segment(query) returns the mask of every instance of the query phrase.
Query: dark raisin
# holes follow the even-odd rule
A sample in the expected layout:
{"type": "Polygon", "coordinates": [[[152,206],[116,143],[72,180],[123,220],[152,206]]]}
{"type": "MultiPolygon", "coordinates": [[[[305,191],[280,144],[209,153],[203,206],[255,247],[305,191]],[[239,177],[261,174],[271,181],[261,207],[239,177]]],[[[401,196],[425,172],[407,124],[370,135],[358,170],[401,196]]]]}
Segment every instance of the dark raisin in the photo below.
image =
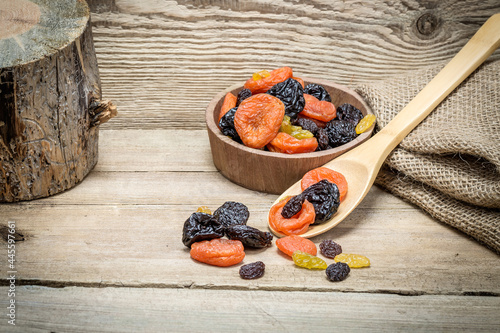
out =
{"type": "Polygon", "coordinates": [[[324,179],[306,188],[300,195],[314,205],[316,216],[313,224],[320,224],[329,220],[336,212],[340,203],[340,194],[337,186],[325,179],[324,179]]]}
{"type": "Polygon", "coordinates": [[[213,215],[223,226],[223,227],[227,227],[231,225],[246,224],[248,220],[249,216],[249,211],[247,207],[243,204],[238,202],[227,201],[214,212],[213,215]]]}
{"type": "Polygon", "coordinates": [[[239,272],[240,277],[244,279],[255,279],[259,278],[263,276],[265,271],[265,265],[262,261],[259,261],[252,263],[241,266],[239,272]]]}
{"type": "Polygon", "coordinates": [[[219,124],[222,134],[230,137],[234,140],[238,142],[242,142],[235,128],[234,123],[234,119],[237,108],[237,107],[231,109],[220,119],[219,124]]]}
{"type": "Polygon", "coordinates": [[[363,115],[361,111],[352,105],[347,103],[338,106],[337,109],[337,118],[340,120],[344,120],[349,122],[356,126],[358,123],[363,117],[363,115]]]}
{"type": "Polygon", "coordinates": [[[340,245],[332,240],[327,239],[322,241],[319,246],[320,250],[320,253],[324,256],[328,258],[334,259],[336,255],[342,253],[342,249],[340,245]]]}
{"type": "Polygon", "coordinates": [[[337,147],[347,143],[355,139],[357,135],[355,131],[355,126],[349,122],[344,120],[333,120],[328,122],[325,129],[329,138],[329,145],[332,147],[337,147]]]}
{"type": "Polygon", "coordinates": [[[342,262],[337,262],[333,264],[330,264],[326,269],[326,274],[329,280],[332,281],[341,281],[345,279],[347,279],[346,278],[350,272],[350,267],[346,264],[342,262]]]}
{"type": "Polygon", "coordinates": [[[301,84],[297,81],[291,78],[286,80],[275,85],[268,90],[267,93],[278,98],[282,101],[285,106],[285,114],[289,116],[291,119],[295,119],[297,116],[303,109],[305,105],[305,100],[303,96],[303,88],[301,84]]]}
{"type": "Polygon", "coordinates": [[[224,233],[224,228],[222,224],[212,215],[204,213],[197,212],[192,214],[184,223],[182,241],[185,246],[190,247],[195,242],[217,238],[223,237],[224,233]]]}
{"type": "Polygon", "coordinates": [[[281,214],[284,218],[290,218],[299,213],[302,208],[303,202],[304,204],[305,197],[300,195],[296,195],[289,199],[288,201],[283,207],[281,214]]]}
{"type": "Polygon", "coordinates": [[[270,232],[265,232],[253,227],[245,225],[232,225],[225,228],[225,233],[228,238],[232,240],[238,240],[242,242],[244,246],[256,248],[262,248],[267,247],[272,245],[272,241],[273,237],[270,232]]]}
{"type": "Polygon", "coordinates": [[[251,96],[252,96],[252,92],[248,89],[245,88],[240,91],[237,96],[237,104],[235,105],[239,106],[240,103],[245,99],[251,96]]]}
{"type": "Polygon", "coordinates": [[[302,129],[306,130],[312,133],[313,133],[314,136],[319,129],[320,129],[315,122],[310,119],[304,118],[296,118],[298,119],[294,119],[292,122],[293,125],[302,127],[302,129]]]}
{"type": "Polygon", "coordinates": [[[304,91],[305,94],[311,95],[315,97],[319,100],[324,100],[330,102],[331,102],[331,98],[329,94],[324,87],[318,84],[310,83],[305,86],[304,91]]]}
{"type": "Polygon", "coordinates": [[[325,129],[321,128],[319,128],[315,135],[316,138],[318,142],[318,146],[317,150],[319,151],[322,150],[326,150],[331,148],[329,145],[329,138],[327,133],[325,129]]]}

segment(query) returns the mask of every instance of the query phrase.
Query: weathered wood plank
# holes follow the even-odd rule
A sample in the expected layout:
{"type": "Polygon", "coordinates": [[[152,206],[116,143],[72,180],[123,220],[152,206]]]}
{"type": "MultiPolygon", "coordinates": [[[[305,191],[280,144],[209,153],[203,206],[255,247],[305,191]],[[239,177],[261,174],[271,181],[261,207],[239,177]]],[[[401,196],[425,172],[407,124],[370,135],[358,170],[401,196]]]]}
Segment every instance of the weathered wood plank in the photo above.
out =
{"type": "MultiPolygon", "coordinates": [[[[16,295],[17,315],[15,327],[9,325],[5,316],[0,323],[0,330],[12,332],[71,332],[197,332],[271,331],[276,332],[332,332],[333,328],[340,331],[365,331],[376,332],[399,331],[453,331],[494,332],[500,329],[498,319],[499,297],[481,297],[433,296],[403,297],[395,295],[365,294],[329,292],[287,292],[216,290],[129,288],[84,288],[74,287],[58,289],[39,287],[18,287],[16,295]]],[[[0,298],[0,305],[4,310],[7,305],[5,298],[0,298]]],[[[7,287],[1,287],[0,293],[7,294],[7,287]]]]}

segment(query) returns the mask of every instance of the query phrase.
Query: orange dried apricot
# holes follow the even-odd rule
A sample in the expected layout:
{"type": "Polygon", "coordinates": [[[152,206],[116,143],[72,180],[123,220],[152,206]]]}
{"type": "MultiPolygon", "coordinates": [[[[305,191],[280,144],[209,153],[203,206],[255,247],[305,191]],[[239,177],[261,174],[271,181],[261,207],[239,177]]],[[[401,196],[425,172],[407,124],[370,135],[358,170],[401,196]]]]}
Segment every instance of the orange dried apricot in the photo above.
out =
{"type": "MultiPolygon", "coordinates": [[[[268,76],[256,75],[246,81],[243,88],[249,89],[253,94],[264,93],[277,83],[285,81],[293,76],[293,70],[289,67],[282,67],[271,71],[268,76]],[[254,79],[257,78],[257,80],[254,79]]],[[[264,71],[260,71],[259,74],[264,71]]]]}
{"type": "Polygon", "coordinates": [[[290,256],[292,256],[295,251],[299,250],[306,253],[316,256],[317,252],[317,248],[315,244],[311,240],[295,235],[290,235],[276,240],[276,245],[280,251],[290,256]]]}
{"type": "Polygon", "coordinates": [[[234,265],[240,263],[245,257],[244,247],[241,241],[237,240],[232,240],[217,238],[218,239],[207,240],[193,243],[191,246],[190,254],[192,258],[198,261],[212,265],[224,267],[234,265]]]}
{"type": "Polygon", "coordinates": [[[231,109],[235,107],[237,103],[237,97],[233,94],[230,92],[228,92],[225,96],[219,115],[219,120],[218,120],[220,123],[221,118],[231,109]]]}
{"type": "Polygon", "coordinates": [[[336,108],[333,103],[324,100],[320,101],[315,97],[308,94],[304,94],[305,104],[304,109],[299,113],[307,117],[319,120],[323,122],[328,122],[336,117],[336,108]]]}
{"type": "Polygon", "coordinates": [[[307,172],[302,178],[301,183],[301,187],[302,191],[303,191],[310,186],[324,179],[325,179],[337,185],[340,195],[340,201],[343,201],[347,193],[348,188],[348,184],[346,178],[340,173],[331,169],[324,167],[318,167],[307,172]]]}
{"type": "Polygon", "coordinates": [[[241,102],[235,114],[234,121],[235,128],[244,145],[253,148],[261,149],[265,146],[278,134],[285,112],[285,107],[282,101],[275,97],[267,94],[258,94],[247,98],[241,102]]]}
{"type": "Polygon", "coordinates": [[[292,78],[300,83],[303,89],[305,86],[305,85],[304,81],[300,78],[296,77],[292,77],[292,78]]]}
{"type": "Polygon", "coordinates": [[[317,149],[318,145],[317,139],[314,137],[301,139],[297,139],[291,135],[284,132],[279,132],[266,147],[273,152],[277,152],[289,154],[305,153],[309,152],[313,152],[317,149]]]}
{"type": "Polygon", "coordinates": [[[315,221],[315,213],[314,206],[309,201],[305,200],[300,211],[295,215],[288,219],[283,217],[281,213],[285,204],[291,198],[287,198],[282,200],[271,207],[268,218],[271,228],[286,235],[299,235],[305,233],[310,225],[315,221]]]}

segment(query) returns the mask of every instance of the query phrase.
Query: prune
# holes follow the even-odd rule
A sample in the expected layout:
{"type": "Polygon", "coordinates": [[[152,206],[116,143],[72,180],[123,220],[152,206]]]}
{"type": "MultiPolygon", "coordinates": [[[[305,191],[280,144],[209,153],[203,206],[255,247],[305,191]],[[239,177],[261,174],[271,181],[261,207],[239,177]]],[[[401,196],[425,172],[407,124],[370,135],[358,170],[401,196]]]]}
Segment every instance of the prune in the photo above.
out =
{"type": "Polygon", "coordinates": [[[349,122],[344,120],[337,120],[335,119],[327,123],[325,130],[329,138],[329,145],[332,147],[337,147],[347,143],[355,139],[357,135],[355,130],[355,126],[349,122]]]}
{"type": "Polygon", "coordinates": [[[331,98],[329,94],[324,87],[318,84],[311,83],[307,85],[306,85],[304,89],[304,93],[307,94],[311,95],[315,97],[319,100],[321,101],[322,100],[326,101],[331,102],[331,98]]]}
{"type": "Polygon", "coordinates": [[[245,255],[243,244],[237,240],[231,240],[219,238],[220,239],[213,239],[209,241],[207,240],[194,243],[191,248],[190,253],[191,257],[196,260],[208,264],[223,267],[231,266],[239,263],[244,259],[245,255]]]}
{"type": "Polygon", "coordinates": [[[182,241],[185,246],[190,247],[193,243],[201,241],[206,240],[223,237],[224,233],[224,228],[222,224],[213,216],[209,214],[198,212],[192,214],[184,223],[182,241]]]}
{"type": "Polygon", "coordinates": [[[280,132],[283,132],[292,136],[297,139],[301,140],[302,139],[311,138],[314,136],[312,132],[303,129],[302,127],[298,126],[292,125],[291,120],[289,116],[285,115],[284,117],[280,128],[280,132]]]}
{"type": "Polygon", "coordinates": [[[323,270],[327,268],[327,264],[324,260],[320,258],[298,250],[293,253],[292,258],[294,262],[296,265],[304,268],[311,269],[323,270]]]}
{"type": "Polygon", "coordinates": [[[274,96],[278,98],[282,101],[285,106],[285,114],[294,120],[303,109],[305,104],[305,100],[303,94],[303,88],[301,84],[297,81],[291,78],[290,78],[282,82],[278,83],[272,87],[267,91],[267,94],[274,96]]]}
{"type": "Polygon", "coordinates": [[[314,224],[320,224],[326,222],[334,215],[338,208],[340,203],[340,194],[337,186],[325,179],[323,179],[304,190],[300,195],[313,204],[316,213],[314,224]]]}
{"type": "Polygon", "coordinates": [[[375,121],[376,120],[376,116],[372,114],[368,114],[360,120],[358,124],[356,125],[355,130],[357,134],[360,134],[364,132],[370,128],[375,121]]]}
{"type": "Polygon", "coordinates": [[[349,122],[356,126],[358,123],[363,117],[363,115],[361,111],[352,105],[347,103],[346,103],[337,107],[337,116],[339,120],[344,120],[349,122]]]}
{"type": "Polygon", "coordinates": [[[342,249],[340,245],[332,240],[327,239],[322,241],[319,246],[320,250],[320,253],[324,256],[328,258],[334,259],[338,254],[342,253],[342,249]]]}
{"type": "Polygon", "coordinates": [[[232,225],[244,225],[247,223],[249,216],[249,211],[247,207],[243,204],[238,202],[228,201],[214,211],[213,217],[222,225],[223,229],[232,225]]]}
{"type": "Polygon", "coordinates": [[[265,271],[265,265],[262,261],[259,261],[252,263],[241,266],[239,272],[240,277],[244,279],[255,279],[259,278],[263,276],[265,271]]]}
{"type": "Polygon", "coordinates": [[[230,137],[234,140],[238,142],[242,142],[235,128],[234,124],[234,120],[235,114],[237,110],[236,106],[225,113],[222,117],[219,122],[219,126],[221,130],[222,134],[230,137]]]}
{"type": "Polygon", "coordinates": [[[309,119],[305,118],[297,118],[292,121],[292,124],[298,126],[302,127],[302,129],[306,130],[316,135],[317,132],[320,128],[315,122],[309,119]]]}
{"type": "Polygon", "coordinates": [[[245,99],[251,96],[252,96],[252,92],[248,89],[243,89],[238,93],[237,98],[237,106],[245,99]]]}
{"type": "Polygon", "coordinates": [[[267,247],[272,245],[272,241],[273,237],[270,232],[265,232],[253,227],[245,225],[231,225],[225,228],[225,233],[228,238],[234,240],[238,240],[242,242],[244,246],[256,248],[262,248],[267,247]]]}
{"type": "Polygon", "coordinates": [[[334,259],[337,262],[342,262],[347,264],[351,268],[358,268],[369,267],[370,265],[370,261],[367,257],[362,255],[342,253],[337,255],[334,259]]]}
{"type": "Polygon", "coordinates": [[[345,279],[348,275],[350,271],[350,267],[346,264],[341,262],[337,262],[328,266],[326,270],[326,274],[329,280],[332,281],[341,281],[345,279]]]}
{"type": "Polygon", "coordinates": [[[316,138],[318,142],[318,147],[317,149],[318,151],[330,149],[331,148],[329,145],[329,138],[327,133],[325,129],[321,128],[319,128],[315,135],[316,138]]]}
{"type": "Polygon", "coordinates": [[[298,213],[299,213],[302,208],[303,202],[304,204],[305,197],[300,195],[295,195],[297,196],[292,196],[284,206],[281,213],[282,217],[289,219],[298,213]]]}

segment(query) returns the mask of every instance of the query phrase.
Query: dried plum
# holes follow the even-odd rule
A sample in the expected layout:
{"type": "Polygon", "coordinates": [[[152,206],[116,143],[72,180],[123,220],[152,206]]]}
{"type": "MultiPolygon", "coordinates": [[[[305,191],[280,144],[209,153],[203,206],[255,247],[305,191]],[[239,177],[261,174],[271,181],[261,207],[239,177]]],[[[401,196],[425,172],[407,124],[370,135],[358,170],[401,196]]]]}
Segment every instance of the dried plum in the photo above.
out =
{"type": "Polygon", "coordinates": [[[334,259],[338,254],[342,253],[342,247],[337,243],[332,240],[327,239],[322,241],[319,246],[320,249],[320,253],[324,256],[328,258],[334,259]]]}
{"type": "Polygon", "coordinates": [[[285,106],[285,114],[289,116],[290,118],[295,119],[297,116],[303,109],[305,105],[305,100],[303,94],[303,88],[301,84],[297,81],[291,78],[286,80],[275,85],[268,90],[266,93],[278,98],[282,101],[285,106]]]}
{"type": "Polygon", "coordinates": [[[237,202],[231,201],[227,201],[214,212],[213,215],[223,226],[223,227],[227,227],[233,225],[246,224],[248,220],[249,216],[249,212],[248,208],[244,204],[237,202]]]}
{"type": "Polygon", "coordinates": [[[345,103],[337,107],[337,118],[340,120],[344,120],[349,122],[356,126],[358,123],[363,117],[363,115],[361,111],[352,105],[347,103],[345,103]]]}
{"type": "Polygon", "coordinates": [[[234,120],[235,114],[237,110],[237,107],[231,109],[226,113],[222,117],[219,122],[219,126],[221,130],[222,134],[230,137],[234,140],[238,142],[242,142],[235,128],[234,124],[234,120]]]}
{"type": "Polygon", "coordinates": [[[337,186],[325,179],[324,179],[305,189],[300,195],[314,205],[316,217],[313,224],[320,224],[325,222],[330,219],[337,210],[340,203],[340,194],[337,186]]]}
{"type": "Polygon", "coordinates": [[[245,225],[232,225],[225,228],[225,233],[228,238],[232,240],[238,240],[242,242],[244,246],[256,248],[262,248],[267,247],[272,245],[272,241],[273,237],[270,232],[265,232],[253,227],[245,225]]]}
{"type": "Polygon", "coordinates": [[[204,240],[210,240],[216,238],[220,238],[224,236],[224,227],[213,215],[197,212],[192,214],[184,223],[182,241],[185,246],[190,247],[193,243],[198,242],[204,240]]]}
{"type": "Polygon", "coordinates": [[[306,130],[316,135],[316,133],[319,129],[319,127],[315,122],[310,119],[304,118],[295,118],[292,123],[293,125],[302,127],[302,129],[306,130]]]}
{"type": "Polygon", "coordinates": [[[326,274],[329,280],[332,281],[341,281],[345,279],[348,275],[350,272],[350,268],[347,264],[340,262],[336,262],[336,263],[329,265],[326,269],[326,274]]]}
{"type": "Polygon", "coordinates": [[[252,96],[252,92],[248,89],[244,88],[238,93],[237,98],[237,106],[245,99],[251,96],[252,96]]]}
{"type": "Polygon", "coordinates": [[[357,136],[355,129],[355,126],[351,123],[347,121],[343,120],[333,120],[328,122],[325,129],[329,138],[329,145],[334,148],[342,145],[354,140],[357,136]]]}
{"type": "Polygon", "coordinates": [[[318,142],[318,146],[317,150],[319,151],[322,150],[326,150],[331,148],[329,145],[329,138],[327,133],[325,129],[321,128],[319,128],[315,135],[316,138],[318,142]]]}
{"type": "Polygon", "coordinates": [[[265,265],[262,261],[259,261],[252,263],[241,266],[239,272],[240,277],[244,279],[255,279],[259,278],[263,276],[265,271],[265,265]]]}
{"type": "Polygon", "coordinates": [[[329,94],[324,87],[318,84],[310,83],[305,86],[304,91],[305,94],[311,95],[315,97],[319,100],[324,100],[330,102],[331,102],[331,98],[329,94]]]}
{"type": "Polygon", "coordinates": [[[284,206],[281,213],[282,217],[287,218],[291,218],[295,215],[299,213],[302,208],[305,199],[304,197],[300,195],[296,195],[289,199],[287,203],[284,206]]]}

